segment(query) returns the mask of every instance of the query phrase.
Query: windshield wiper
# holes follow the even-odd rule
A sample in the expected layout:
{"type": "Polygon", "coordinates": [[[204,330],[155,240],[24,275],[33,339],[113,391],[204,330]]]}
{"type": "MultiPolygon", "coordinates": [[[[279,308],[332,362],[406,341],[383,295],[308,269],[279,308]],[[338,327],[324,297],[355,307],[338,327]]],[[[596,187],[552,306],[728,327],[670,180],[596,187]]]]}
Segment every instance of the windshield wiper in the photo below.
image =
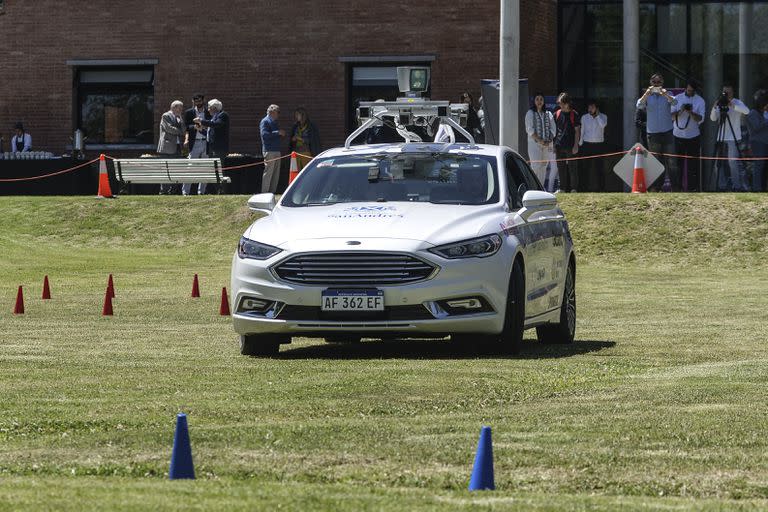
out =
{"type": "Polygon", "coordinates": [[[338,201],[333,201],[335,202],[326,202],[306,203],[299,206],[303,206],[310,207],[313,206],[320,206],[333,205],[338,203],[338,201]]]}

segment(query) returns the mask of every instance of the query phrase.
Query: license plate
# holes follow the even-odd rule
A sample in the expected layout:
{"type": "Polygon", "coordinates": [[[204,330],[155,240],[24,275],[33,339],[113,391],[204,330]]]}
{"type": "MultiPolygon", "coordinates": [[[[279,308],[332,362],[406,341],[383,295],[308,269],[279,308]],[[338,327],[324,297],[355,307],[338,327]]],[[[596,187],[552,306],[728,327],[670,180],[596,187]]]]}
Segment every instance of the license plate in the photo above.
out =
{"type": "Polygon", "coordinates": [[[382,290],[347,290],[327,289],[322,292],[321,311],[384,311],[384,295],[382,290]]]}

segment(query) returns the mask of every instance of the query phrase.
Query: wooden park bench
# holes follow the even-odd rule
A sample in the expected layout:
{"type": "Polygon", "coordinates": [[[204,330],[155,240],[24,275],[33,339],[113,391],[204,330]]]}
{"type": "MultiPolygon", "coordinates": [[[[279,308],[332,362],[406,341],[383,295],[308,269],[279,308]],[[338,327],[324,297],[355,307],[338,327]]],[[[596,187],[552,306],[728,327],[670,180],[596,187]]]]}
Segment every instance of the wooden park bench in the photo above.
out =
{"type": "Polygon", "coordinates": [[[173,184],[196,183],[214,183],[220,186],[223,183],[230,183],[231,179],[223,175],[221,169],[221,161],[215,158],[197,159],[187,159],[183,158],[173,159],[139,158],[141,159],[114,159],[116,179],[123,184],[173,184]]]}

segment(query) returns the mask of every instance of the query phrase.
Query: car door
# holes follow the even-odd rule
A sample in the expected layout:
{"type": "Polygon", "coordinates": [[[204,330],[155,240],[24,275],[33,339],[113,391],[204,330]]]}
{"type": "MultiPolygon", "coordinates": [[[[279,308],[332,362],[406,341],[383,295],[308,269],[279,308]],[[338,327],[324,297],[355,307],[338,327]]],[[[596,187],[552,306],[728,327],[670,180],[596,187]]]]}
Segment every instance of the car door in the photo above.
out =
{"type": "MultiPolygon", "coordinates": [[[[545,313],[559,306],[564,281],[565,255],[563,216],[559,208],[535,212],[527,217],[524,228],[525,236],[527,316],[532,317],[545,313]]],[[[527,190],[542,190],[542,186],[538,181],[526,162],[516,154],[510,152],[506,167],[508,171],[508,179],[514,180],[519,198],[519,207],[522,207],[522,197],[527,190]]]]}

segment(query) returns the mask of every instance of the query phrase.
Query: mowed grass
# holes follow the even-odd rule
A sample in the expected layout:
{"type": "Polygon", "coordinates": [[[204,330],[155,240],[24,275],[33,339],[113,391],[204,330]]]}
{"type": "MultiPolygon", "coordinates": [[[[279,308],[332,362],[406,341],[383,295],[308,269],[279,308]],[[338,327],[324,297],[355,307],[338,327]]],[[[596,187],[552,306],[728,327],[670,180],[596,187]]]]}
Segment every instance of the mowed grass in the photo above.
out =
{"type": "Polygon", "coordinates": [[[367,342],[357,346],[331,346],[318,339],[297,339],[272,360],[241,357],[229,319],[217,316],[221,286],[228,286],[230,261],[239,236],[254,217],[245,206],[245,197],[123,197],[116,199],[0,197],[0,510],[430,510],[759,510],[768,508],[768,197],[761,195],[561,195],[578,250],[578,340],[571,346],[540,347],[530,331],[519,357],[455,352],[445,341],[367,342]],[[175,418],[178,411],[188,413],[197,481],[167,481],[175,418]],[[480,426],[493,426],[496,492],[466,492],[480,426]],[[100,317],[108,273],[115,274],[115,317],[100,317]],[[25,288],[26,314],[11,316],[17,285],[25,288]],[[50,276],[53,301],[39,300],[45,273],[50,276]],[[199,273],[202,298],[190,298],[193,273],[199,273]]]}

